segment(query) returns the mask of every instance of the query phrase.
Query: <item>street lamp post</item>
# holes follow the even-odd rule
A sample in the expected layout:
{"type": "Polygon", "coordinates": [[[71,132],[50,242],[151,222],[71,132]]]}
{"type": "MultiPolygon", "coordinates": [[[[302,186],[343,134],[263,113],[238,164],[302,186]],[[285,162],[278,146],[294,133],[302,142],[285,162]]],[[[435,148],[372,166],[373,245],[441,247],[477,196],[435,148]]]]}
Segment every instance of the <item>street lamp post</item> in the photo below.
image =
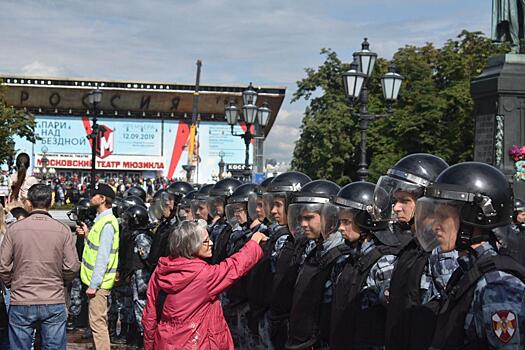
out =
{"type": "Polygon", "coordinates": [[[218,176],[219,180],[222,180],[224,177],[224,173],[225,163],[223,159],[225,155],[225,152],[221,151],[219,153],[220,160],[218,164],[219,166],[219,172],[218,176]]]}
{"type": "Polygon", "coordinates": [[[91,141],[92,152],[91,155],[91,182],[90,187],[93,194],[95,190],[96,164],[96,152],[98,137],[97,111],[98,104],[101,102],[102,96],[102,91],[98,88],[90,92],[88,96],[88,102],[90,106],[92,106],[93,117],[92,118],[92,127],[91,134],[86,137],[91,141]]]}
{"type": "Polygon", "coordinates": [[[47,167],[48,163],[48,159],[46,155],[47,155],[48,149],[46,146],[43,146],[41,150],[42,151],[41,166],[40,172],[43,180],[46,180],[48,169],[47,167]]]}
{"type": "Polygon", "coordinates": [[[225,116],[228,123],[231,127],[231,134],[243,138],[245,145],[245,163],[244,167],[245,175],[245,180],[249,181],[251,178],[251,171],[249,165],[249,146],[254,136],[251,132],[251,126],[257,122],[262,127],[266,126],[271,112],[267,102],[264,102],[260,108],[256,107],[257,94],[251,82],[247,89],[242,93],[243,101],[243,116],[246,126],[246,130],[243,134],[234,133],[233,128],[240,119],[239,110],[235,104],[235,100],[231,99],[229,105],[225,109],[225,116]]]}
{"type": "Polygon", "coordinates": [[[361,51],[353,53],[354,60],[349,71],[343,74],[343,78],[346,95],[352,107],[350,110],[353,117],[358,119],[361,138],[360,146],[361,150],[360,161],[358,166],[357,175],[361,181],[366,181],[368,177],[367,149],[366,140],[368,125],[373,120],[388,116],[392,111],[391,105],[397,100],[403,77],[397,73],[393,64],[389,65],[389,71],[381,77],[382,88],[385,101],[387,102],[388,114],[371,114],[368,110],[368,92],[367,83],[372,74],[377,57],[377,54],[369,50],[369,44],[366,37],[363,42],[361,51]],[[358,113],[354,109],[357,99],[359,106],[358,113]]]}

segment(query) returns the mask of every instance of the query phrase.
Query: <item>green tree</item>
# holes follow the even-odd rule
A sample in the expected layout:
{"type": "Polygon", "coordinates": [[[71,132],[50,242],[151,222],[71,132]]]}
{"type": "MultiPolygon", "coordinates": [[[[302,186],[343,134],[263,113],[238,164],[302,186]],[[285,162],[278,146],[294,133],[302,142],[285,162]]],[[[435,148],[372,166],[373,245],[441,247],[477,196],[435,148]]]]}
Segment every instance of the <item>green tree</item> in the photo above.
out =
{"type": "MultiPolygon", "coordinates": [[[[470,80],[482,72],[489,56],[510,51],[509,47],[494,44],[480,32],[462,31],[455,40],[450,39],[439,49],[429,42],[421,47],[407,46],[398,50],[392,60],[398,70],[405,78],[398,103],[394,107],[393,116],[372,122],[367,132],[370,180],[374,181],[398,160],[405,155],[418,152],[429,152],[442,157],[451,164],[472,159],[474,134],[473,103],[470,93],[470,80]]],[[[326,56],[325,62],[316,70],[310,68],[306,69],[306,77],[297,82],[298,87],[292,102],[302,99],[309,100],[301,128],[301,138],[296,142],[292,167],[315,178],[326,178],[342,184],[355,180],[360,151],[357,121],[350,115],[348,103],[345,99],[341,73],[349,69],[349,65],[343,64],[331,49],[323,49],[320,53],[326,56]]],[[[369,109],[372,113],[382,113],[386,110],[381,95],[380,76],[386,72],[388,61],[379,58],[374,73],[368,84],[370,90],[369,109]]]]}
{"type": "Polygon", "coordinates": [[[26,139],[32,142],[36,140],[34,132],[36,126],[36,122],[33,115],[23,111],[17,110],[12,106],[8,105],[5,98],[5,94],[7,87],[2,84],[0,80],[0,163],[5,162],[15,151],[9,143],[13,136],[17,135],[26,139]]]}

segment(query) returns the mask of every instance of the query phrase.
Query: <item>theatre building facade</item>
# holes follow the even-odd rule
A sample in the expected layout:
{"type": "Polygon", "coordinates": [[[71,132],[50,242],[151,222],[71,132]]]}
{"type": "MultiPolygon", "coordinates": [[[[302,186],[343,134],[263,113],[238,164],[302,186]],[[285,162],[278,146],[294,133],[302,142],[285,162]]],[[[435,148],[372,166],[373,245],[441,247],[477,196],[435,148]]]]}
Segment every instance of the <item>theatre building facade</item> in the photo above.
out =
{"type": "MultiPolygon", "coordinates": [[[[44,166],[59,175],[88,175],[91,168],[92,143],[88,136],[92,133],[92,116],[96,112],[98,128],[96,147],[96,164],[97,174],[103,176],[133,175],[137,174],[149,177],[164,176],[170,178],[185,179],[187,173],[182,167],[188,163],[188,148],[195,85],[190,84],[99,80],[18,76],[2,76],[3,84],[7,86],[6,99],[8,104],[33,114],[37,122],[35,132],[39,138],[34,144],[18,137],[14,138],[16,151],[30,154],[33,168],[40,169],[44,166]],[[102,98],[95,111],[88,101],[89,94],[96,88],[101,90],[102,98]]],[[[233,99],[238,108],[242,109],[242,93],[248,85],[203,85],[199,87],[197,131],[194,147],[192,182],[204,183],[216,180],[221,159],[228,169],[243,168],[245,160],[245,144],[241,138],[232,135],[231,128],[225,121],[225,109],[233,99]]],[[[250,166],[255,174],[263,171],[263,150],[264,140],[274,124],[285,95],[285,87],[257,87],[258,97],[257,106],[267,102],[272,112],[266,127],[250,126],[255,137],[250,146],[250,166]]],[[[239,134],[246,131],[246,124],[240,123],[234,127],[234,133],[239,134]]]]}

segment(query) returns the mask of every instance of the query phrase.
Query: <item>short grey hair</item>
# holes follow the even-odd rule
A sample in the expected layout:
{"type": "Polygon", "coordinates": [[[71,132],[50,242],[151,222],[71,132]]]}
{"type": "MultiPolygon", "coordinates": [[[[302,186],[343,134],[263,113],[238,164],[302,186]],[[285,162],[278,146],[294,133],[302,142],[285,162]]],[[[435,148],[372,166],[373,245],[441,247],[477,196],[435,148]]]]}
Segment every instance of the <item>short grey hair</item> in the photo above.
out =
{"type": "Polygon", "coordinates": [[[197,220],[186,220],[181,222],[170,235],[169,243],[170,247],[170,253],[172,257],[178,257],[193,258],[194,256],[199,250],[202,244],[202,230],[207,228],[206,221],[201,219],[197,220]]]}

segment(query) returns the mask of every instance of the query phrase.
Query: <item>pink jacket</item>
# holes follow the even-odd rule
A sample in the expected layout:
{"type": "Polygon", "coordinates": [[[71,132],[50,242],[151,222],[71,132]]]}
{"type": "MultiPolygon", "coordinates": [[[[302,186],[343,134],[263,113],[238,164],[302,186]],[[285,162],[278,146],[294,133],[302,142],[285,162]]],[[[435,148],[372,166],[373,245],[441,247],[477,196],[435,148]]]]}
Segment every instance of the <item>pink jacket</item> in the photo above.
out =
{"type": "Polygon", "coordinates": [[[147,293],[147,300],[142,319],[142,323],[144,327],[144,349],[149,350],[178,349],[176,350],[196,349],[203,350],[234,349],[233,341],[224,317],[218,295],[247,273],[262,258],[262,249],[256,242],[249,240],[241,250],[218,265],[210,265],[201,259],[175,258],[161,258],[149,282],[147,293]],[[157,325],[156,300],[160,288],[168,294],[164,306],[160,323],[157,325]]]}

